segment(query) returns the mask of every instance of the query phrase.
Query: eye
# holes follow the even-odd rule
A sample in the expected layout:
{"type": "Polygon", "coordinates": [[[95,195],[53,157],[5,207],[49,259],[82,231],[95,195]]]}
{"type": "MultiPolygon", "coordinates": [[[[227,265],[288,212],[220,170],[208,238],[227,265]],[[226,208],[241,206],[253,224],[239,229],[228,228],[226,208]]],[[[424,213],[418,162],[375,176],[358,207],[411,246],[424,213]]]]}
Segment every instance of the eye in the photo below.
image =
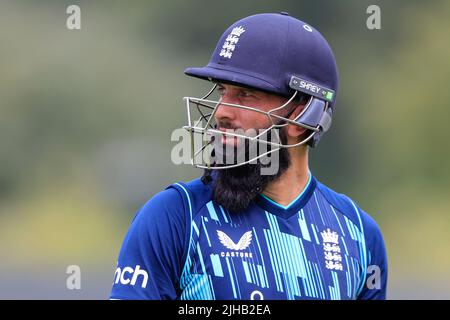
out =
{"type": "Polygon", "coordinates": [[[225,92],[225,88],[222,86],[217,86],[216,90],[217,90],[218,95],[221,97],[223,96],[225,92]]]}
{"type": "Polygon", "coordinates": [[[257,99],[257,97],[254,93],[254,92],[246,90],[242,90],[240,93],[240,97],[243,99],[257,99]]]}

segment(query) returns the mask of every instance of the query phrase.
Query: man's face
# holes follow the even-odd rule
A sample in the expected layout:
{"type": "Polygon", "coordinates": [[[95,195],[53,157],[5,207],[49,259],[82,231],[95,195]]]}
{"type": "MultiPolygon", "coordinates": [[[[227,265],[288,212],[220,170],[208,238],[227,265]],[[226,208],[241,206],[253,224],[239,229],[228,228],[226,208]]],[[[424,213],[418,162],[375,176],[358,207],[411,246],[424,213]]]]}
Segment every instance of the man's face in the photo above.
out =
{"type": "MultiPolygon", "coordinates": [[[[218,84],[218,91],[221,98],[220,102],[240,105],[254,108],[266,112],[278,107],[286,103],[287,99],[273,94],[228,84],[218,84]]],[[[224,131],[231,129],[235,130],[240,129],[245,131],[249,129],[264,129],[269,127],[272,123],[267,115],[250,110],[220,104],[218,107],[214,116],[219,130],[224,131]]],[[[227,144],[233,144],[235,147],[238,142],[236,138],[231,138],[226,136],[222,136],[222,143],[227,144]]],[[[275,113],[279,115],[286,115],[290,105],[275,113]]],[[[277,119],[272,118],[272,121],[277,122],[277,119]]]]}

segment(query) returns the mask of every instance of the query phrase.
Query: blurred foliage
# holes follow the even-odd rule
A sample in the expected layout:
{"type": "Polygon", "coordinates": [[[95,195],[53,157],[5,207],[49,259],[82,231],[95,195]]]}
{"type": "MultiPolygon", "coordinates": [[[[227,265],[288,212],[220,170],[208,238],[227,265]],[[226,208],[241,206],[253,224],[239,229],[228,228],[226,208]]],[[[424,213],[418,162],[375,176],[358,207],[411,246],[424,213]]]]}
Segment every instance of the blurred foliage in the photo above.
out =
{"type": "MultiPolygon", "coordinates": [[[[333,127],[316,150],[310,152],[312,172],[325,184],[352,197],[379,222],[384,234],[390,261],[390,297],[450,297],[450,256],[446,246],[450,242],[449,193],[450,172],[448,162],[450,151],[447,140],[450,135],[449,118],[450,42],[447,34],[450,29],[450,3],[446,1],[298,1],[242,1],[238,3],[193,0],[149,1],[11,1],[0,4],[0,71],[0,241],[1,271],[9,270],[7,278],[0,277],[0,296],[42,297],[41,285],[58,273],[63,281],[66,265],[79,264],[91,275],[96,272],[100,275],[94,282],[102,289],[87,288],[82,297],[107,298],[119,248],[130,221],[137,209],[155,193],[174,181],[192,179],[200,173],[189,166],[176,166],[170,163],[171,131],[185,124],[185,109],[181,98],[186,95],[199,95],[209,87],[205,82],[185,77],[182,71],[188,66],[205,65],[222,31],[235,20],[254,13],[286,11],[318,28],[331,44],[337,58],[341,81],[333,127]],[[70,31],[65,28],[66,6],[78,3],[82,9],[82,31],[70,31]],[[32,274],[42,274],[42,279],[20,292],[7,291],[7,283],[24,281],[17,270],[25,269],[32,274]],[[366,7],[371,4],[379,4],[382,11],[382,30],[371,31],[366,28],[366,7]]],[[[48,297],[70,297],[62,282],[48,289],[48,297]]]]}

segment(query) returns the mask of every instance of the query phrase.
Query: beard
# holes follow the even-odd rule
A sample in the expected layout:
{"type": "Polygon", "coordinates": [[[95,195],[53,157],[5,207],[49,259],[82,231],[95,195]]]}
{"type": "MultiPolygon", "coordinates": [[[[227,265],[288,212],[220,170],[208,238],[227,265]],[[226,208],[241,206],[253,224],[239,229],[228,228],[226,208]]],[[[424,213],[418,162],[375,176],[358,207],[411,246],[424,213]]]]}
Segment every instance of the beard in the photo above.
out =
{"type": "MultiPolygon", "coordinates": [[[[261,192],[266,188],[269,183],[278,179],[288,168],[290,164],[290,156],[287,148],[280,148],[279,150],[273,151],[270,155],[270,159],[266,156],[258,159],[252,163],[245,164],[234,168],[222,169],[214,170],[211,181],[213,181],[213,200],[227,210],[234,213],[243,211],[247,209],[261,192]],[[269,168],[273,160],[278,161],[277,171],[267,174],[261,174],[269,168]]],[[[280,130],[280,138],[282,143],[286,144],[287,138],[284,130],[280,130]]],[[[275,147],[269,145],[266,150],[268,151],[275,147]]],[[[247,150],[245,160],[250,160],[247,150]]],[[[208,175],[210,171],[206,170],[204,177],[208,175]]],[[[249,140],[245,140],[246,145],[249,140]]]]}

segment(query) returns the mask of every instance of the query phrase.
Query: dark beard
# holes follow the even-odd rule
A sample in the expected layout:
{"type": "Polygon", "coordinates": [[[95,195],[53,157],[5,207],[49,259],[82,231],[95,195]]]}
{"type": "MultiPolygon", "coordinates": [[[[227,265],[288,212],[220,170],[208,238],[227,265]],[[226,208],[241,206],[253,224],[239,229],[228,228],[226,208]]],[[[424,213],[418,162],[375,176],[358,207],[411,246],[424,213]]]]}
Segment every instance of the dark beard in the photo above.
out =
{"type": "MultiPolygon", "coordinates": [[[[261,173],[263,168],[270,168],[270,162],[258,160],[253,164],[246,164],[235,168],[214,170],[213,179],[213,198],[215,202],[230,212],[241,212],[247,209],[255,199],[266,187],[269,183],[279,178],[288,168],[290,164],[290,158],[288,150],[284,148],[271,153],[271,159],[278,158],[279,163],[277,171],[270,175],[262,175],[261,173]]],[[[280,135],[281,141],[285,144],[287,139],[282,129],[280,135]]]]}

